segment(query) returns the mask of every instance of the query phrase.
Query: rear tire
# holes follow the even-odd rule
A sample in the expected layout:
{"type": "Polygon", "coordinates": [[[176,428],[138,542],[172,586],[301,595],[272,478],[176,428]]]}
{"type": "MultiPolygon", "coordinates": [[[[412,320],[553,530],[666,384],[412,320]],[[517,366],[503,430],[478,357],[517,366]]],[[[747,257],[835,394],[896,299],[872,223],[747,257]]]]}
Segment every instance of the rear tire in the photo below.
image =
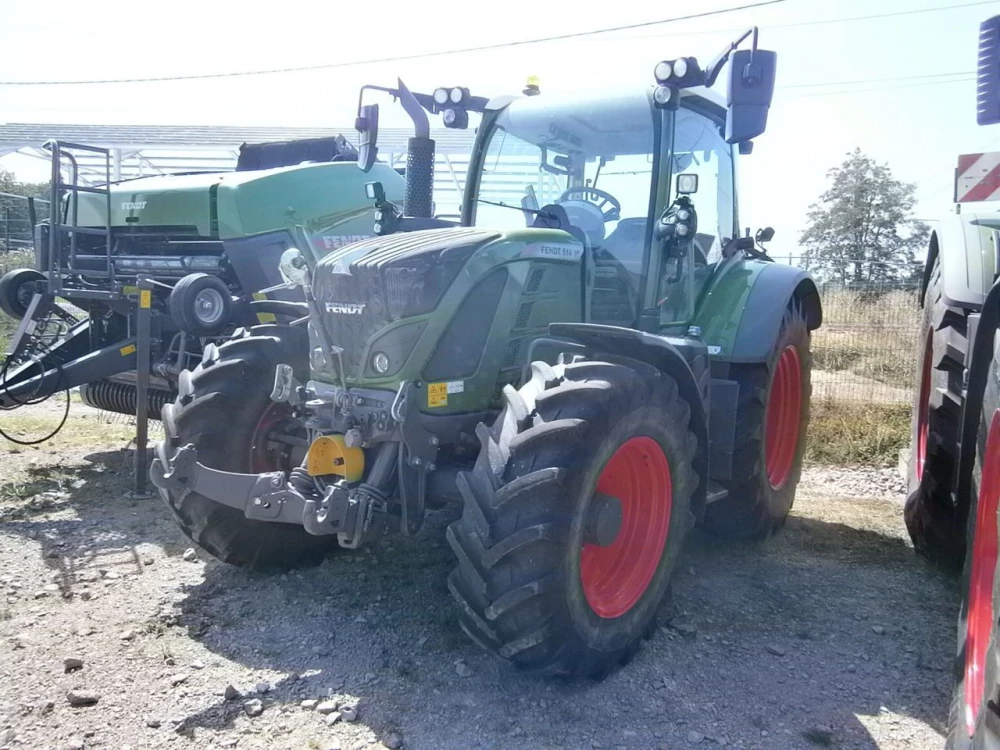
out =
{"type": "Polygon", "coordinates": [[[45,281],[45,276],[36,270],[32,269],[14,269],[0,277],[0,309],[9,316],[18,320],[23,318],[35,292],[38,281],[45,281]]]}
{"type": "Polygon", "coordinates": [[[727,498],[706,505],[703,525],[710,531],[728,539],[749,539],[766,537],[784,525],[794,501],[795,492],[800,479],[810,413],[811,379],[810,333],[805,318],[797,306],[791,305],[786,312],[771,356],[765,364],[735,364],[731,366],[731,377],[739,383],[739,391],[731,479],[720,484],[729,492],[727,498]]]}
{"type": "Polygon", "coordinates": [[[948,305],[943,299],[940,258],[936,256],[932,266],[924,303],[920,332],[921,353],[917,369],[917,379],[911,423],[911,446],[908,467],[908,495],[904,509],[904,517],[908,532],[918,553],[933,561],[955,568],[961,566],[965,553],[965,541],[962,526],[964,514],[958,512],[952,500],[951,492],[956,470],[959,440],[959,426],[964,398],[964,365],[967,348],[968,313],[961,308],[948,305]]]}
{"type": "Polygon", "coordinates": [[[1000,578],[997,574],[998,502],[1000,491],[1000,396],[997,383],[1000,376],[1000,365],[995,358],[991,364],[992,372],[987,381],[977,436],[977,448],[970,495],[970,506],[966,533],[968,553],[965,560],[962,578],[963,597],[958,620],[958,646],[954,667],[954,688],[948,724],[947,750],[969,750],[973,748],[1000,748],[1000,711],[996,707],[1000,700],[1000,653],[998,649],[997,617],[1000,613],[1000,578]]]}
{"type": "MultiPolygon", "coordinates": [[[[304,329],[275,325],[253,327],[246,336],[207,348],[203,362],[193,370],[181,373],[178,398],[162,409],[162,419],[169,446],[173,451],[190,442],[196,446],[199,461],[213,468],[232,472],[251,473],[293,468],[287,456],[269,447],[265,439],[269,425],[289,414],[288,404],[276,404],[270,400],[276,366],[280,363],[291,364],[300,380],[307,374],[308,341],[304,329]]],[[[242,512],[191,491],[175,491],[159,489],[184,534],[215,558],[233,565],[261,570],[280,569],[317,564],[337,545],[333,537],[312,536],[298,525],[248,520],[242,512]]]]}
{"type": "Polygon", "coordinates": [[[549,675],[602,677],[628,661],[653,625],[692,518],[689,505],[699,480],[692,462],[698,442],[690,426],[691,406],[684,401],[673,378],[640,363],[583,361],[551,367],[541,361],[532,364],[532,378],[519,390],[504,388],[504,408],[492,427],[478,426],[482,448],[474,468],[458,478],[464,504],[463,517],[449,526],[447,538],[459,562],[447,581],[459,608],[460,626],[483,648],[527,672],[549,675]],[[619,496],[620,522],[606,527],[596,492],[619,496]]]}

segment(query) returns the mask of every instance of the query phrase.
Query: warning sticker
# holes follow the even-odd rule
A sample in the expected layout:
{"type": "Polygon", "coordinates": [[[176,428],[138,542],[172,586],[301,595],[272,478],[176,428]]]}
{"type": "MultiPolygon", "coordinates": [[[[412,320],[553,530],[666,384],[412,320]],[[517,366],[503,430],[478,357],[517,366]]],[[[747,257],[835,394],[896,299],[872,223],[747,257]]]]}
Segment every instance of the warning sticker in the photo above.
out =
{"type": "Polygon", "coordinates": [[[135,345],[130,344],[120,348],[120,352],[121,356],[127,356],[131,354],[135,353],[136,349],[135,345]]]}
{"type": "Polygon", "coordinates": [[[464,381],[451,381],[446,384],[447,386],[447,393],[451,394],[464,393],[464,381]]]}
{"type": "MultiPolygon", "coordinates": [[[[277,321],[276,316],[272,313],[262,312],[258,312],[257,315],[258,322],[262,324],[273,323],[277,321]]],[[[266,293],[256,292],[252,294],[254,299],[258,301],[267,299],[266,293]]]]}
{"type": "Polygon", "coordinates": [[[147,308],[147,309],[151,307],[151,290],[140,290],[140,308],[147,308]]]}
{"type": "Polygon", "coordinates": [[[428,383],[428,407],[432,408],[437,407],[447,406],[448,400],[448,383],[444,382],[438,383],[428,383]]]}

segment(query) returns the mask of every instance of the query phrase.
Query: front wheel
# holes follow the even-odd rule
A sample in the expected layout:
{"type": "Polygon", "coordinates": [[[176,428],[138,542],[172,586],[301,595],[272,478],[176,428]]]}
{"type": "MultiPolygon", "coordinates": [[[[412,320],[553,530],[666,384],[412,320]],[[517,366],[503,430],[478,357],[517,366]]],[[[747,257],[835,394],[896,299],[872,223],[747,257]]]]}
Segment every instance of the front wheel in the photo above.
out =
{"type": "Polygon", "coordinates": [[[683,399],[673,378],[639,363],[581,361],[552,367],[539,361],[532,365],[533,377],[519,390],[504,388],[505,407],[491,428],[479,425],[481,451],[473,471],[460,475],[459,487],[465,502],[462,518],[448,527],[448,540],[459,562],[449,577],[449,587],[458,604],[461,627],[482,647],[526,671],[539,674],[601,677],[628,661],[653,624],[691,521],[690,501],[699,481],[693,462],[697,441],[690,424],[692,406],[683,399]]]}
{"type": "MultiPolygon", "coordinates": [[[[253,327],[247,336],[236,338],[206,352],[204,360],[194,370],[181,373],[177,402],[166,404],[161,413],[170,449],[194,443],[199,461],[212,468],[239,473],[261,473],[279,470],[288,471],[301,462],[301,449],[296,450],[295,442],[305,442],[305,432],[300,434],[287,404],[277,404],[270,399],[276,365],[283,363],[292,365],[297,377],[304,378],[307,372],[308,341],[304,330],[275,324],[253,327]]],[[[189,490],[178,491],[159,489],[184,534],[221,562],[256,569],[280,569],[319,563],[336,546],[335,537],[309,535],[301,526],[247,519],[243,512],[189,490]]]]}
{"type": "Polygon", "coordinates": [[[38,290],[38,282],[45,281],[45,276],[36,270],[27,268],[12,270],[0,277],[0,309],[9,316],[18,320],[24,317],[33,296],[38,290]]]}
{"type": "Polygon", "coordinates": [[[1000,652],[998,648],[998,617],[1000,613],[1000,578],[997,574],[999,541],[998,514],[1000,507],[1000,392],[997,385],[1000,374],[1000,363],[994,358],[984,395],[979,426],[967,531],[966,555],[963,573],[963,598],[958,621],[958,646],[954,667],[955,678],[949,720],[947,750],[965,750],[1000,747],[1000,652]]]}

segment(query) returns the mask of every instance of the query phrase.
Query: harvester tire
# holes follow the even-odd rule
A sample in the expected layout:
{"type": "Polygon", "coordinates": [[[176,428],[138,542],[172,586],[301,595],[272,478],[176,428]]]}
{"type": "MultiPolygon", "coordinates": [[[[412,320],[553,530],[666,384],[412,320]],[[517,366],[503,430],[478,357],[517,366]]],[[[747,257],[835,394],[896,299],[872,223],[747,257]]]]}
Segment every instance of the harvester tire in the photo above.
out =
{"type": "Polygon", "coordinates": [[[0,277],[0,310],[12,318],[19,320],[24,317],[36,289],[37,281],[45,281],[45,276],[36,270],[26,268],[12,270],[0,277]]]}
{"type": "Polygon", "coordinates": [[[996,575],[998,558],[998,501],[1000,494],[1000,393],[997,386],[1000,366],[994,355],[984,394],[977,435],[976,455],[969,498],[970,505],[966,528],[966,550],[961,584],[962,599],[958,620],[958,638],[954,669],[953,693],[947,728],[946,750],[965,750],[1000,747],[1000,730],[998,726],[996,701],[1000,691],[1000,653],[998,623],[1000,608],[1000,576],[996,575]]]}
{"type": "Polygon", "coordinates": [[[460,625],[479,646],[528,673],[552,676],[602,678],[630,660],[644,637],[650,634],[691,521],[690,502],[699,480],[693,461],[698,442],[690,423],[692,410],[672,377],[636,361],[582,361],[552,367],[543,362],[532,363],[532,378],[519,389],[504,388],[504,407],[492,426],[478,425],[481,452],[473,469],[459,475],[458,486],[464,500],[463,515],[448,527],[447,537],[458,561],[447,582],[457,604],[460,625]]]}
{"type": "MultiPolygon", "coordinates": [[[[217,347],[208,347],[202,362],[193,371],[186,371],[180,376],[177,401],[165,405],[161,413],[166,438],[172,450],[192,442],[196,447],[198,460],[211,468],[242,473],[291,469],[285,457],[268,447],[263,438],[288,409],[287,404],[276,404],[270,400],[276,366],[280,363],[292,364],[298,379],[307,377],[308,342],[304,328],[262,324],[217,347]]],[[[160,492],[184,533],[207,553],[228,564],[259,570],[286,569],[319,563],[336,546],[335,537],[311,536],[300,526],[247,519],[243,513],[192,491],[173,491],[160,488],[160,492]]]]}
{"type": "Polygon", "coordinates": [[[720,484],[729,492],[725,498],[706,506],[703,524],[706,529],[727,539],[758,539],[766,537],[784,525],[792,506],[801,471],[806,442],[811,394],[811,368],[810,335],[805,316],[794,302],[787,310],[769,360],[762,364],[733,364],[729,374],[739,385],[731,479],[720,484]]]}
{"type": "Polygon", "coordinates": [[[908,495],[904,508],[904,520],[916,551],[931,561],[956,569],[961,566],[964,556],[963,513],[958,513],[951,496],[951,488],[957,466],[960,423],[964,397],[964,364],[968,343],[968,313],[961,308],[949,305],[943,300],[940,258],[935,256],[924,301],[919,340],[921,344],[911,423],[911,445],[908,466],[908,495]]]}

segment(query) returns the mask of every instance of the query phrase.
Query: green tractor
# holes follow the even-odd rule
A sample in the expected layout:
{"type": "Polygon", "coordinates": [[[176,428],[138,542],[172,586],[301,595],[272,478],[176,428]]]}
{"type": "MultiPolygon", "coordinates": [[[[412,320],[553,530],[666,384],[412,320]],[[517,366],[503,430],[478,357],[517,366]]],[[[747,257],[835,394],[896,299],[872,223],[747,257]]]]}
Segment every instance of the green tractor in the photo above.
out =
{"type": "MultiPolygon", "coordinates": [[[[303,289],[311,311],[306,326],[272,327],[208,349],[201,364],[180,378],[178,399],[161,412],[167,438],[158,444],[150,475],[187,535],[221,561],[264,569],[321,559],[333,542],[351,549],[388,532],[415,535],[429,510],[457,500],[463,511],[446,533],[456,561],[448,580],[462,628],[480,646],[532,674],[600,677],[628,660],[654,622],[687,534],[695,523],[728,538],[763,538],[785,523],[799,479],[810,400],[810,334],[822,321],[817,288],[806,272],[773,262],[752,238],[738,232],[734,161],[764,129],[774,81],[776,53],[757,49],[736,50],[749,31],[703,69],[691,56],[657,64],[654,85],[605,94],[503,96],[486,103],[472,153],[461,221],[430,218],[430,141],[424,109],[442,113],[446,124],[467,123],[465,89],[441,89],[428,96],[392,88],[417,125],[409,146],[405,217],[372,182],[377,237],[342,247],[317,262],[289,247],[280,262],[284,278],[303,289]],[[728,104],[708,90],[730,59],[728,104]]],[[[377,151],[376,104],[361,109],[361,168],[372,165],[377,151]]]]}

